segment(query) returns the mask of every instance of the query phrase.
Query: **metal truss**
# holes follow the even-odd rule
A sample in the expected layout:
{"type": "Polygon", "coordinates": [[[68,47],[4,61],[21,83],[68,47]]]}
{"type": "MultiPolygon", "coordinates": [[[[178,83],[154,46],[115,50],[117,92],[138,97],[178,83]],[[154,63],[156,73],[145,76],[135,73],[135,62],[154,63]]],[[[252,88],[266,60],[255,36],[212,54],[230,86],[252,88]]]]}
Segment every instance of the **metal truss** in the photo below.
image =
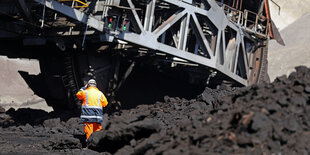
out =
{"type": "Polygon", "coordinates": [[[91,16],[88,16],[87,14],[80,11],[71,7],[58,2],[53,0],[33,0],[51,9],[61,13],[69,17],[94,28],[98,30],[99,31],[103,31],[103,29],[104,23],[101,21],[91,16]]]}
{"type": "MultiPolygon", "coordinates": [[[[104,28],[104,15],[99,18],[86,14],[78,10],[62,4],[53,0],[34,0],[37,2],[87,25],[101,32],[106,32],[101,35],[106,36],[121,40],[153,50],[162,52],[182,59],[194,63],[210,68],[214,69],[226,75],[241,84],[246,86],[252,84],[250,79],[254,76],[253,71],[255,67],[255,56],[258,45],[258,36],[262,36],[265,41],[268,38],[266,34],[257,32],[257,25],[253,30],[243,25],[243,19],[240,14],[238,22],[229,19],[228,15],[224,13],[224,9],[218,5],[216,1],[212,0],[155,0],[139,1],[127,0],[117,1],[115,6],[119,8],[124,8],[132,24],[133,28],[128,31],[122,31],[118,29],[109,30],[104,28]],[[137,6],[145,5],[145,11],[141,12],[137,6]],[[164,10],[168,10],[173,7],[174,12],[165,14],[164,10]]],[[[97,11],[102,11],[108,13],[105,6],[102,10],[98,10],[99,6],[97,6],[97,11]]],[[[112,10],[113,5],[110,5],[112,10]]]]}

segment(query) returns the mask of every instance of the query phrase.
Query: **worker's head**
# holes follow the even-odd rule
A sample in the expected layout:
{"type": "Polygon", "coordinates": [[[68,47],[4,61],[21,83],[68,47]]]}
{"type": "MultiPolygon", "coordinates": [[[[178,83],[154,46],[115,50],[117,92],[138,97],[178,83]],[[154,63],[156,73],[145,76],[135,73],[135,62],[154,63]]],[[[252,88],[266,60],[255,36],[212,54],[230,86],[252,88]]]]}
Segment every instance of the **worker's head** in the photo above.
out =
{"type": "Polygon", "coordinates": [[[96,81],[94,79],[90,79],[88,82],[88,87],[96,87],[96,81]]]}

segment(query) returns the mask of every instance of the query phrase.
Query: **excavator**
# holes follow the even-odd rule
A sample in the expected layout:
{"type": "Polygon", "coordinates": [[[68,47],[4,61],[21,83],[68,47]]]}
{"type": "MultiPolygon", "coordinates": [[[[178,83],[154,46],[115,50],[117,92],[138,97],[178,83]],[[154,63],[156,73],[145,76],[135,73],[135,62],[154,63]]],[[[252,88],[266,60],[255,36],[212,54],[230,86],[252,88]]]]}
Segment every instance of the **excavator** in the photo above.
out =
{"type": "Polygon", "coordinates": [[[175,79],[181,80],[185,83],[197,86],[202,86],[227,84],[237,86],[247,86],[268,81],[267,64],[268,41],[274,38],[277,31],[271,19],[268,0],[0,0],[0,38],[2,50],[0,54],[12,57],[38,59],[40,63],[41,73],[35,77],[25,72],[19,72],[33,90],[37,94],[45,99],[49,105],[56,109],[73,109],[78,106],[75,94],[90,78],[96,79],[98,88],[104,92],[113,104],[115,95],[126,82],[137,66],[146,66],[155,70],[155,74],[164,74],[175,79]]]}

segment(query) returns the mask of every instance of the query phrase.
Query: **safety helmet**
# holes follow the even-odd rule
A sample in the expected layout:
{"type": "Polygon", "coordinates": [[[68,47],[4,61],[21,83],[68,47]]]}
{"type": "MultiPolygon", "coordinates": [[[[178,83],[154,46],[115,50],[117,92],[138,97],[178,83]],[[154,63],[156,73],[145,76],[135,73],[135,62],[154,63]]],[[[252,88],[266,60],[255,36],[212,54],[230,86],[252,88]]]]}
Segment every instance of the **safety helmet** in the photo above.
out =
{"type": "Polygon", "coordinates": [[[96,86],[96,81],[94,79],[90,79],[88,82],[88,86],[96,86]]]}

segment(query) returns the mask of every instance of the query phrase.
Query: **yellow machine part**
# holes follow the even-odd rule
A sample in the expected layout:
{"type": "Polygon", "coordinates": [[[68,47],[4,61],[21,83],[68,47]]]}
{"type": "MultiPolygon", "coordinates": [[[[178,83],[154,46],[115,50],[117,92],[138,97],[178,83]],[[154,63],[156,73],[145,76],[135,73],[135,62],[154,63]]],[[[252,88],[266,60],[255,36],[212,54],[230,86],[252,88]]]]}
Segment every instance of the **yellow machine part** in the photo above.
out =
{"type": "Polygon", "coordinates": [[[60,2],[65,2],[69,1],[76,2],[79,4],[80,4],[82,5],[74,6],[72,7],[75,8],[79,8],[88,7],[88,3],[87,5],[86,3],[79,0],[57,0],[60,2]]]}

